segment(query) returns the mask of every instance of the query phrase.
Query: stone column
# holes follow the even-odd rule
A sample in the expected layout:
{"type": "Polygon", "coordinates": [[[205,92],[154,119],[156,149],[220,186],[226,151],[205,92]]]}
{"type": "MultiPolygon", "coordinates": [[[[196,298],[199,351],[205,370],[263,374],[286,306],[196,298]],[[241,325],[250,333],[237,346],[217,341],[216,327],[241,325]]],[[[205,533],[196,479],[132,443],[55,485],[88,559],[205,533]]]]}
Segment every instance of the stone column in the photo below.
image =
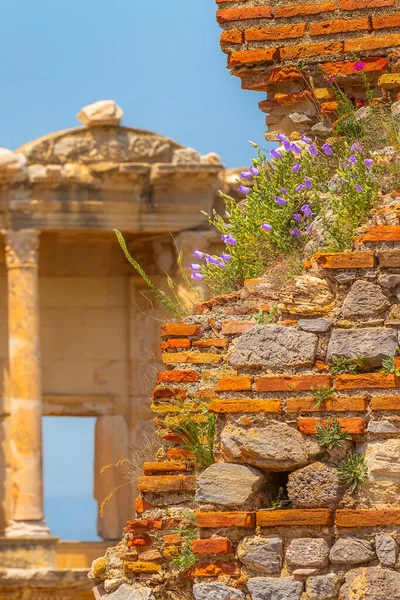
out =
{"type": "Polygon", "coordinates": [[[10,537],[24,537],[49,536],[49,531],[45,526],[43,510],[42,437],[42,401],[40,357],[38,287],[38,231],[28,229],[17,231],[5,231],[6,251],[6,262],[8,273],[8,317],[9,339],[9,386],[11,421],[10,426],[10,442],[13,464],[13,493],[12,520],[5,534],[10,537]]]}

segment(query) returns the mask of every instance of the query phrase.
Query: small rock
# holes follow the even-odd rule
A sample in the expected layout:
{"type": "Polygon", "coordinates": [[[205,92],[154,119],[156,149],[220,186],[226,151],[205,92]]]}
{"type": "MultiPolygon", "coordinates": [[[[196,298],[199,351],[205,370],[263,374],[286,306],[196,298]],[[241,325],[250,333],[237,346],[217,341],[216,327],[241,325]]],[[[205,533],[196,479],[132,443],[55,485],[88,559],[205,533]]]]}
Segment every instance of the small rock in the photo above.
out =
{"type": "Polygon", "coordinates": [[[245,600],[245,595],[240,590],[230,587],[223,583],[211,582],[213,583],[207,583],[195,584],[193,587],[193,593],[195,600],[245,600]]]}
{"type": "Polygon", "coordinates": [[[335,358],[342,357],[353,359],[362,356],[368,357],[371,365],[371,367],[380,366],[383,358],[394,356],[398,345],[397,332],[391,329],[375,327],[377,328],[349,329],[344,330],[338,329],[332,331],[327,353],[327,362],[332,362],[335,358]]]}
{"type": "Polygon", "coordinates": [[[354,538],[341,538],[332,546],[329,557],[333,564],[361,564],[375,559],[376,555],[371,545],[368,541],[354,538]]]}
{"type": "Polygon", "coordinates": [[[345,299],[342,308],[342,314],[345,318],[360,317],[366,317],[378,314],[389,308],[390,304],[387,298],[383,293],[381,289],[378,285],[362,280],[357,280],[352,287],[345,299]]]}
{"type": "Polygon", "coordinates": [[[339,477],[337,469],[322,463],[316,462],[290,474],[287,487],[288,495],[289,499],[292,503],[294,508],[318,508],[323,507],[334,509],[337,505],[342,496],[343,490],[339,477]]]}
{"type": "Polygon", "coordinates": [[[301,569],[297,569],[293,570],[292,575],[295,577],[300,577],[306,579],[309,577],[318,573],[319,569],[313,568],[303,568],[301,569]]]}
{"type": "Polygon", "coordinates": [[[323,318],[315,319],[299,319],[298,323],[300,328],[305,331],[309,332],[318,333],[323,333],[327,332],[330,328],[330,324],[328,320],[323,318]]]}
{"type": "Polygon", "coordinates": [[[312,122],[312,119],[306,114],[305,113],[293,112],[288,115],[289,117],[294,123],[299,124],[304,123],[308,123],[312,122]]]}
{"type": "Polygon", "coordinates": [[[312,126],[311,130],[315,135],[324,137],[332,131],[331,127],[329,127],[322,121],[312,126]]]}
{"type": "Polygon", "coordinates": [[[397,431],[396,426],[392,423],[390,421],[384,420],[380,420],[382,421],[370,421],[368,425],[368,432],[373,433],[392,433],[397,431]]]}
{"type": "Polygon", "coordinates": [[[326,575],[319,575],[314,577],[310,577],[307,581],[306,587],[306,591],[310,600],[336,600],[339,589],[339,580],[337,575],[333,573],[330,573],[326,575]]]}
{"type": "Polygon", "coordinates": [[[385,325],[389,325],[400,326],[400,305],[394,304],[396,305],[393,305],[390,311],[388,316],[385,321],[385,325]]]}
{"type": "Polygon", "coordinates": [[[90,127],[95,126],[117,126],[119,125],[123,115],[122,109],[112,100],[102,100],[83,107],[77,116],[77,119],[85,125],[90,127]]]}
{"type": "Polygon", "coordinates": [[[124,579],[108,579],[104,581],[104,588],[107,593],[110,593],[114,591],[124,583],[124,579]]]}
{"type": "Polygon", "coordinates": [[[288,578],[280,578],[280,579],[265,577],[257,577],[248,579],[247,586],[252,600],[300,600],[303,592],[303,582],[288,578]]]}
{"type": "Polygon", "coordinates": [[[393,103],[391,107],[391,113],[394,119],[395,118],[399,118],[400,116],[400,101],[396,101],[398,102],[393,103]]]}
{"type": "Polygon", "coordinates": [[[382,441],[372,442],[360,445],[359,449],[365,456],[365,461],[368,469],[369,481],[381,481],[388,480],[392,482],[400,483],[400,439],[390,439],[383,442],[382,441]]]}
{"type": "Polygon", "coordinates": [[[279,573],[282,565],[282,540],[279,538],[254,537],[256,538],[246,538],[242,540],[238,548],[238,559],[250,569],[266,573],[279,573]]]}
{"type": "Polygon", "coordinates": [[[101,600],[106,594],[105,588],[104,588],[103,584],[100,584],[96,586],[92,589],[92,591],[95,600],[101,600]]]}
{"type": "Polygon", "coordinates": [[[329,545],[323,538],[299,538],[291,541],[286,553],[286,563],[290,566],[305,568],[309,568],[313,567],[318,568],[323,568],[327,566],[329,562],[329,545]]]}
{"type": "Polygon", "coordinates": [[[221,462],[213,464],[200,474],[196,483],[196,501],[222,505],[227,506],[240,506],[252,500],[254,496],[265,483],[265,477],[261,472],[253,467],[221,462]]]}
{"type": "Polygon", "coordinates": [[[385,534],[377,534],[375,537],[375,546],[377,555],[381,565],[385,567],[389,567],[393,568],[396,564],[399,552],[399,548],[396,542],[391,535],[385,534]]]}
{"type": "Polygon", "coordinates": [[[354,116],[356,121],[364,120],[368,118],[371,114],[372,110],[371,107],[367,106],[363,106],[357,110],[354,116]]]}
{"type": "Polygon", "coordinates": [[[278,307],[282,312],[300,316],[316,316],[328,313],[334,305],[334,297],[326,281],[311,275],[303,275],[294,278],[285,283],[281,290],[280,298],[281,302],[278,307]]]}
{"type": "Polygon", "coordinates": [[[106,600],[155,600],[153,593],[151,588],[146,587],[134,588],[130,585],[126,584],[122,584],[114,593],[108,594],[106,600]]]}
{"type": "Polygon", "coordinates": [[[345,583],[340,590],[340,599],[345,600],[400,600],[400,574],[393,570],[385,568],[380,567],[367,567],[355,569],[347,572],[345,576],[345,583]]]}
{"type": "Polygon", "coordinates": [[[378,282],[381,286],[388,289],[392,289],[396,287],[400,284],[400,274],[386,274],[384,275],[380,275],[378,282]]]}
{"type": "Polygon", "coordinates": [[[335,276],[335,280],[340,284],[350,283],[350,282],[355,280],[356,276],[356,271],[354,270],[348,270],[338,274],[335,276]]]}

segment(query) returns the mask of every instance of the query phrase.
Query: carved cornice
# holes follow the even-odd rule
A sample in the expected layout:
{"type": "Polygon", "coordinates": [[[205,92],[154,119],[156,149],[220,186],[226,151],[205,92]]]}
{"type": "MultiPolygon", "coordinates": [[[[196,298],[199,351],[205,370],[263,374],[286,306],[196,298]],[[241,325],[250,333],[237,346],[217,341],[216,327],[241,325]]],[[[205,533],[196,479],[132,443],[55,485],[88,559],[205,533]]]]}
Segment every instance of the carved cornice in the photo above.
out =
{"type": "Polygon", "coordinates": [[[37,268],[38,262],[39,232],[34,229],[21,229],[23,230],[16,231],[8,230],[4,232],[5,236],[6,264],[8,269],[17,268],[37,268]]]}

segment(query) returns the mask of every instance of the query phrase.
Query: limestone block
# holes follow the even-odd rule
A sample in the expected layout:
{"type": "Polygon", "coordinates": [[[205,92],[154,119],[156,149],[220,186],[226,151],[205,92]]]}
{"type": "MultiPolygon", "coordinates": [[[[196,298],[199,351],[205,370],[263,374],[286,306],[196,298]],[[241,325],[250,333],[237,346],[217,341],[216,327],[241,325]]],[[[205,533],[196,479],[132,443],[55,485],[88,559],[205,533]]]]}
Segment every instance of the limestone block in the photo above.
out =
{"type": "Polygon", "coordinates": [[[279,579],[267,577],[256,577],[248,579],[247,586],[250,593],[251,600],[300,600],[303,590],[303,582],[288,578],[283,578],[279,579]]]}
{"type": "Polygon", "coordinates": [[[370,481],[381,481],[388,480],[393,482],[400,483],[400,439],[392,439],[380,442],[380,441],[367,443],[360,445],[359,449],[365,456],[370,481]]]}
{"type": "Polygon", "coordinates": [[[382,566],[387,567],[393,568],[395,566],[399,552],[399,548],[396,542],[391,535],[385,534],[377,534],[375,537],[375,546],[377,555],[380,562],[382,566]]]}
{"type": "Polygon", "coordinates": [[[380,275],[378,281],[381,286],[388,289],[392,289],[396,287],[400,284],[400,275],[398,274],[383,274],[385,275],[380,275]]]}
{"type": "Polygon", "coordinates": [[[323,568],[327,566],[329,561],[329,545],[324,539],[318,538],[298,538],[291,541],[286,553],[286,561],[289,566],[304,568],[323,568]]]}
{"type": "Polygon", "coordinates": [[[135,588],[132,586],[124,583],[115,591],[111,593],[107,594],[104,600],[156,600],[151,589],[147,587],[139,587],[135,588]]]}
{"type": "Polygon", "coordinates": [[[334,509],[337,505],[343,493],[343,488],[340,483],[337,469],[328,465],[318,462],[316,462],[290,474],[287,488],[289,500],[292,502],[294,508],[330,508],[334,509]]]}
{"type": "Polygon", "coordinates": [[[329,557],[333,564],[340,564],[344,565],[365,563],[375,559],[376,555],[372,545],[366,540],[351,538],[341,538],[335,542],[331,549],[329,557]]]}
{"type": "Polygon", "coordinates": [[[306,585],[306,590],[309,600],[336,600],[339,589],[339,580],[337,575],[333,573],[330,573],[326,575],[319,575],[308,578],[306,585]]]}
{"type": "Polygon", "coordinates": [[[265,482],[265,478],[261,472],[254,468],[243,465],[238,465],[220,462],[212,465],[200,474],[196,483],[196,501],[229,506],[240,506],[252,500],[254,496],[260,489],[265,482]]]}
{"type": "Polygon", "coordinates": [[[314,362],[317,346],[317,337],[313,334],[275,325],[258,325],[241,335],[232,353],[230,363],[233,368],[250,367],[284,368],[288,367],[311,366],[314,362]]]}
{"type": "Polygon", "coordinates": [[[295,315],[304,316],[315,316],[325,314],[333,307],[334,297],[330,290],[326,281],[310,275],[303,275],[292,279],[283,286],[281,292],[281,303],[278,308],[283,312],[295,315]]]}
{"type": "Polygon", "coordinates": [[[280,538],[250,537],[242,540],[238,548],[238,557],[245,566],[252,570],[270,574],[280,572],[282,564],[282,541],[280,538]]]}
{"type": "Polygon", "coordinates": [[[172,161],[173,164],[199,164],[201,161],[201,156],[199,152],[191,148],[179,148],[174,151],[172,161]]]}
{"type": "Polygon", "coordinates": [[[299,327],[303,330],[308,332],[319,333],[323,333],[327,332],[330,328],[330,324],[328,320],[323,318],[317,318],[315,319],[299,319],[298,321],[299,327]]]}
{"type": "Polygon", "coordinates": [[[246,463],[260,468],[272,471],[288,471],[302,467],[314,460],[321,450],[317,443],[308,436],[304,436],[297,430],[284,423],[274,421],[260,420],[260,422],[251,426],[245,426],[239,422],[237,423],[232,422],[227,424],[221,432],[221,449],[224,456],[228,461],[246,463]]]}
{"type": "Polygon", "coordinates": [[[361,317],[367,317],[379,314],[389,308],[390,304],[387,298],[383,293],[379,285],[377,285],[364,280],[357,280],[353,285],[345,299],[342,308],[342,314],[344,318],[361,317]]]}
{"type": "Polygon", "coordinates": [[[77,115],[77,118],[80,122],[89,127],[98,126],[119,126],[123,115],[122,109],[112,100],[102,100],[83,107],[77,115]]]}
{"type": "Polygon", "coordinates": [[[343,330],[339,329],[332,331],[327,354],[327,361],[331,363],[334,358],[341,357],[352,359],[362,356],[368,356],[372,367],[380,365],[383,358],[395,355],[398,344],[397,333],[395,330],[383,328],[364,328],[362,329],[351,329],[343,330]]]}
{"type": "Polygon", "coordinates": [[[12,151],[5,148],[0,148],[0,181],[4,182],[21,181],[25,180],[27,177],[27,160],[24,154],[12,152],[12,151]]]}
{"type": "Polygon", "coordinates": [[[365,567],[352,570],[346,573],[345,579],[345,583],[340,590],[340,598],[343,600],[353,600],[357,598],[364,600],[400,600],[400,573],[390,569],[378,567],[365,567]]]}
{"type": "Polygon", "coordinates": [[[193,587],[193,593],[195,600],[245,600],[245,596],[240,590],[230,587],[223,583],[213,582],[211,583],[207,583],[195,584],[193,587]]]}
{"type": "Polygon", "coordinates": [[[391,422],[387,420],[382,420],[378,421],[370,421],[368,425],[368,432],[373,433],[393,433],[397,431],[396,426],[391,422]]]}

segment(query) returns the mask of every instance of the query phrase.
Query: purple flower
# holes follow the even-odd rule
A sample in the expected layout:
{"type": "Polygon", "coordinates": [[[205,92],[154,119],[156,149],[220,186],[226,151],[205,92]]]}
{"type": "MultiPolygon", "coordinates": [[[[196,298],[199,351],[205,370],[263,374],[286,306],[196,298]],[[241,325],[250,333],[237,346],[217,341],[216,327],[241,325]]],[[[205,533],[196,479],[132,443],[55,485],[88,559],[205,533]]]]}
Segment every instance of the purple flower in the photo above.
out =
{"type": "Polygon", "coordinates": [[[190,269],[193,271],[200,271],[201,267],[201,265],[199,264],[194,263],[190,264],[190,269]]]}
{"type": "Polygon", "coordinates": [[[296,213],[293,215],[293,219],[297,222],[300,222],[302,220],[302,216],[298,213],[296,213]]]}
{"type": "Polygon", "coordinates": [[[221,240],[227,244],[233,246],[235,246],[237,242],[236,239],[232,236],[228,234],[222,234],[221,236],[221,240]]]}
{"type": "Polygon", "coordinates": [[[342,163],[342,167],[347,168],[349,166],[347,162],[345,161],[343,162],[342,163]]]}
{"type": "Polygon", "coordinates": [[[283,195],[287,195],[288,194],[288,190],[284,188],[280,188],[280,191],[283,195]]]}
{"type": "Polygon", "coordinates": [[[296,143],[292,143],[290,148],[292,152],[294,152],[296,154],[300,154],[302,152],[302,148],[297,144],[296,143]]]}
{"type": "Polygon", "coordinates": [[[261,226],[262,229],[268,232],[269,232],[273,229],[272,225],[266,223],[262,223],[261,226]]]}
{"type": "Polygon", "coordinates": [[[291,145],[292,146],[290,142],[287,140],[286,139],[283,143],[284,148],[288,153],[291,149],[291,145]]]}
{"type": "Polygon", "coordinates": [[[315,157],[318,155],[318,151],[314,144],[310,144],[312,145],[309,145],[308,149],[311,155],[315,157]]]}
{"type": "Polygon", "coordinates": [[[327,143],[325,143],[322,147],[322,149],[327,156],[331,156],[333,153],[331,146],[327,143]]]}
{"type": "Polygon", "coordinates": [[[241,192],[242,194],[246,195],[250,192],[250,188],[242,185],[240,185],[237,189],[237,191],[241,192]]]}
{"type": "Polygon", "coordinates": [[[355,164],[356,160],[356,155],[351,155],[348,160],[348,161],[351,165],[355,164]]]}
{"type": "Polygon", "coordinates": [[[301,169],[301,165],[300,163],[296,163],[292,168],[292,172],[295,173],[296,173],[301,169]]]}
{"type": "Polygon", "coordinates": [[[361,61],[357,61],[353,66],[353,69],[356,71],[360,71],[364,69],[366,65],[362,62],[361,61]]]}
{"type": "Polygon", "coordinates": [[[209,255],[208,254],[205,258],[206,262],[209,263],[213,264],[218,265],[219,261],[217,258],[209,255]]]}
{"type": "Polygon", "coordinates": [[[372,159],[365,159],[364,162],[366,168],[369,169],[371,168],[374,162],[374,160],[372,159]]]}
{"type": "Polygon", "coordinates": [[[305,230],[307,233],[310,233],[310,231],[312,227],[312,223],[308,223],[310,224],[306,225],[305,230]]]}
{"type": "Polygon", "coordinates": [[[359,142],[357,140],[350,148],[351,151],[354,152],[362,152],[362,148],[359,142]]]}
{"type": "Polygon", "coordinates": [[[301,234],[300,230],[296,227],[292,229],[290,233],[291,233],[292,236],[296,237],[296,238],[301,236],[301,234]]]}
{"type": "Polygon", "coordinates": [[[193,252],[193,256],[197,257],[195,258],[200,258],[200,259],[204,258],[205,254],[206,253],[196,250],[193,252]]]}
{"type": "Polygon", "coordinates": [[[250,171],[243,171],[242,173],[241,171],[240,178],[243,179],[251,179],[252,177],[252,175],[250,171]]]}
{"type": "Polygon", "coordinates": [[[191,279],[199,281],[201,281],[205,278],[204,277],[201,273],[197,272],[193,272],[191,275],[191,279]]]}
{"type": "Polygon", "coordinates": [[[312,215],[312,211],[309,205],[307,204],[306,204],[301,207],[301,210],[306,217],[308,217],[312,215]]]}
{"type": "Polygon", "coordinates": [[[296,192],[299,192],[303,190],[304,189],[304,185],[303,184],[299,184],[295,189],[296,192]]]}
{"type": "Polygon", "coordinates": [[[276,195],[274,201],[279,205],[286,205],[287,201],[284,198],[277,196],[276,195]]]}
{"type": "Polygon", "coordinates": [[[224,262],[220,261],[217,263],[216,263],[218,267],[223,268],[221,269],[225,269],[227,265],[224,262]]]}
{"type": "Polygon", "coordinates": [[[251,166],[249,170],[254,177],[255,175],[255,177],[259,175],[260,174],[260,170],[257,168],[253,166],[251,166]]]}
{"type": "Polygon", "coordinates": [[[288,140],[287,136],[283,135],[285,134],[279,133],[278,133],[276,137],[279,141],[283,142],[288,140]]]}
{"type": "Polygon", "coordinates": [[[312,144],[312,140],[306,136],[304,134],[302,137],[301,135],[301,140],[307,144],[312,144]]]}
{"type": "Polygon", "coordinates": [[[336,79],[336,77],[334,76],[327,76],[329,77],[325,77],[325,81],[329,83],[333,83],[336,79]]]}
{"type": "Polygon", "coordinates": [[[221,253],[220,258],[226,262],[227,262],[231,261],[232,257],[230,254],[225,253],[221,253]]]}
{"type": "Polygon", "coordinates": [[[281,159],[282,157],[281,153],[277,150],[276,149],[272,149],[270,152],[271,157],[275,159],[281,159]]]}
{"type": "Polygon", "coordinates": [[[304,187],[308,190],[312,189],[312,187],[313,185],[311,180],[307,177],[305,177],[304,180],[304,187]]]}
{"type": "Polygon", "coordinates": [[[360,193],[361,191],[362,193],[363,189],[360,185],[357,184],[355,187],[356,191],[360,193]]]}

